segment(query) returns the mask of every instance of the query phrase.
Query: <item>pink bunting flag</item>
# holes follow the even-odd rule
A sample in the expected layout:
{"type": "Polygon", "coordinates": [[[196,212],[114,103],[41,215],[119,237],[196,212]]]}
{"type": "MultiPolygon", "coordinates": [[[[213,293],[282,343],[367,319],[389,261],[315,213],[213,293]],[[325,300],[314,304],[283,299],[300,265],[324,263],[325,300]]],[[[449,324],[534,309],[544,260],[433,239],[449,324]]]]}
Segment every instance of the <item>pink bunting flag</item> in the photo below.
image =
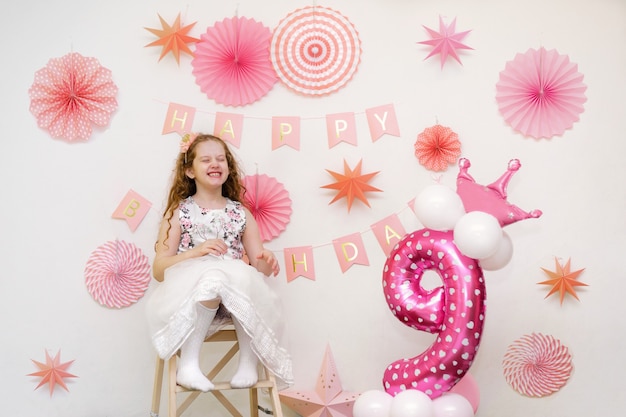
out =
{"type": "Polygon", "coordinates": [[[162,134],[166,134],[176,132],[180,134],[181,136],[192,131],[192,128],[196,110],[194,107],[187,106],[175,103],[169,103],[168,109],[163,127],[162,134]]]}
{"type": "Polygon", "coordinates": [[[386,255],[389,255],[396,243],[402,239],[406,232],[397,215],[393,214],[371,225],[371,227],[382,249],[386,255]]]}
{"type": "Polygon", "coordinates": [[[315,267],[312,246],[304,246],[302,247],[285,248],[284,252],[285,262],[285,267],[287,282],[291,282],[300,276],[307,278],[314,281],[315,279],[315,267]]]}
{"type": "Polygon", "coordinates": [[[333,244],[337,258],[341,267],[342,273],[345,273],[352,265],[357,264],[369,266],[369,262],[363,241],[360,233],[354,233],[349,235],[333,240],[333,244]]]}
{"type": "Polygon", "coordinates": [[[134,232],[148,212],[151,206],[151,203],[143,197],[131,189],[122,200],[112,215],[113,218],[126,220],[130,229],[134,232]]]}
{"type": "Polygon", "coordinates": [[[326,116],[328,143],[328,147],[331,148],[341,142],[345,142],[357,146],[357,137],[355,117],[354,112],[348,112],[346,113],[330,114],[326,116]]]}
{"type": "Polygon", "coordinates": [[[243,124],[244,116],[243,114],[217,112],[216,115],[214,127],[214,135],[231,144],[238,148],[240,147],[243,124]]]}
{"type": "Polygon", "coordinates": [[[366,114],[371,137],[373,142],[379,139],[382,135],[387,134],[394,136],[399,137],[400,133],[397,118],[393,104],[389,104],[366,109],[366,114]]]}
{"type": "Polygon", "coordinates": [[[287,145],[297,150],[300,150],[300,118],[296,116],[294,117],[272,117],[272,151],[284,145],[287,145]]]}

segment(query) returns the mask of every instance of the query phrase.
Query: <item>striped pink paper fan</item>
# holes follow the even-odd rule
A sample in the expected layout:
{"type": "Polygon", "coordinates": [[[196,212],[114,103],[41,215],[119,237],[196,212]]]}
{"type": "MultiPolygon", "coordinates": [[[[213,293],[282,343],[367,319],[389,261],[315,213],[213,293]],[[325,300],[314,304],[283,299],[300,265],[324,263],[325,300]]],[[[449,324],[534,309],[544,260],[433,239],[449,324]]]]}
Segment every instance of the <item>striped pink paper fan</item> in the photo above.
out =
{"type": "Polygon", "coordinates": [[[119,308],[126,307],[138,301],[144,294],[148,287],[151,278],[150,267],[147,256],[134,244],[123,241],[116,240],[107,242],[93,251],[85,266],[85,276],[87,289],[94,299],[102,305],[113,308],[119,308]]]}
{"type": "Polygon", "coordinates": [[[504,375],[506,380],[512,388],[521,394],[531,397],[541,397],[549,395],[559,390],[567,383],[573,368],[572,359],[567,347],[561,344],[559,340],[551,336],[538,333],[523,336],[508,347],[503,360],[504,375]]]}

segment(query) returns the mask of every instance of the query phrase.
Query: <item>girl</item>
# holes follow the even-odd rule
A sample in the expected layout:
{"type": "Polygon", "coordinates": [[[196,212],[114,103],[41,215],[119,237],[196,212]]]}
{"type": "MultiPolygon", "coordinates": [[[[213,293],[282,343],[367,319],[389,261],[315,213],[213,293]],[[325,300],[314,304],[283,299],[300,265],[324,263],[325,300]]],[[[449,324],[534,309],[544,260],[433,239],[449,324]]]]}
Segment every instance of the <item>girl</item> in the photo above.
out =
{"type": "Polygon", "coordinates": [[[205,337],[216,331],[230,316],[235,327],[240,347],[238,368],[230,383],[234,388],[248,388],[258,381],[257,364],[258,358],[285,384],[292,384],[291,358],[281,343],[282,327],[278,300],[265,283],[263,278],[279,272],[278,261],[272,252],[263,247],[257,224],[248,209],[243,206],[240,199],[245,191],[237,162],[225,142],[215,136],[201,134],[197,135],[185,135],[176,164],[173,180],[155,248],[156,253],[153,265],[153,275],[160,283],[147,301],[147,314],[153,343],[160,357],[166,360],[180,349],[177,383],[188,388],[207,392],[215,386],[199,369],[199,355],[205,337]],[[244,251],[250,264],[243,261],[244,251]]]}

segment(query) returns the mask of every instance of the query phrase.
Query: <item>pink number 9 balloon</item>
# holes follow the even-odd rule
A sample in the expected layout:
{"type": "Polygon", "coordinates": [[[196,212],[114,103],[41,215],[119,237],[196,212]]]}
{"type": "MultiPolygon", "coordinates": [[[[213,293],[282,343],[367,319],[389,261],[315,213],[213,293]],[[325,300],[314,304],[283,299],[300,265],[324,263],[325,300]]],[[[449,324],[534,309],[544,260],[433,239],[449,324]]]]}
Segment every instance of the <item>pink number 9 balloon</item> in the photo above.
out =
{"type": "Polygon", "coordinates": [[[454,244],[452,232],[421,229],[403,237],[393,249],[388,257],[383,270],[383,289],[389,307],[398,320],[415,329],[437,334],[437,338],[429,348],[413,358],[396,360],[387,367],[383,379],[385,391],[394,396],[403,390],[418,389],[434,399],[451,389],[469,369],[477,352],[484,323],[486,294],[482,271],[477,261],[462,254],[454,244]],[[425,270],[435,270],[443,281],[442,286],[427,290],[420,285],[425,270]]]}

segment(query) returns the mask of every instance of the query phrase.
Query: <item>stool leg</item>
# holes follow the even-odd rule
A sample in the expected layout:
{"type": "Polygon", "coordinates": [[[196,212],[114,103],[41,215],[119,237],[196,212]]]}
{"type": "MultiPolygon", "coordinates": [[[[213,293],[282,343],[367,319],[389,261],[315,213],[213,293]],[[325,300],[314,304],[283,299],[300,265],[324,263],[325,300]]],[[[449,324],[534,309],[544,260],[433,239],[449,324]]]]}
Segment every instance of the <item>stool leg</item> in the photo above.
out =
{"type": "Polygon", "coordinates": [[[270,398],[272,403],[273,409],[274,417],[283,417],[282,409],[275,376],[271,372],[269,369],[265,368],[265,372],[267,373],[267,378],[272,382],[272,386],[269,389],[270,398]]]}
{"type": "Polygon", "coordinates": [[[158,417],[160,409],[160,404],[162,388],[164,366],[164,362],[157,354],[153,391],[152,403],[150,417],[158,417]]]}
{"type": "Polygon", "coordinates": [[[168,361],[168,417],[177,417],[177,409],[176,390],[177,386],[176,382],[177,358],[174,354],[168,361]]]}
{"type": "Polygon", "coordinates": [[[249,391],[250,412],[250,416],[252,417],[254,416],[258,416],[258,390],[255,388],[250,388],[249,391]]]}

